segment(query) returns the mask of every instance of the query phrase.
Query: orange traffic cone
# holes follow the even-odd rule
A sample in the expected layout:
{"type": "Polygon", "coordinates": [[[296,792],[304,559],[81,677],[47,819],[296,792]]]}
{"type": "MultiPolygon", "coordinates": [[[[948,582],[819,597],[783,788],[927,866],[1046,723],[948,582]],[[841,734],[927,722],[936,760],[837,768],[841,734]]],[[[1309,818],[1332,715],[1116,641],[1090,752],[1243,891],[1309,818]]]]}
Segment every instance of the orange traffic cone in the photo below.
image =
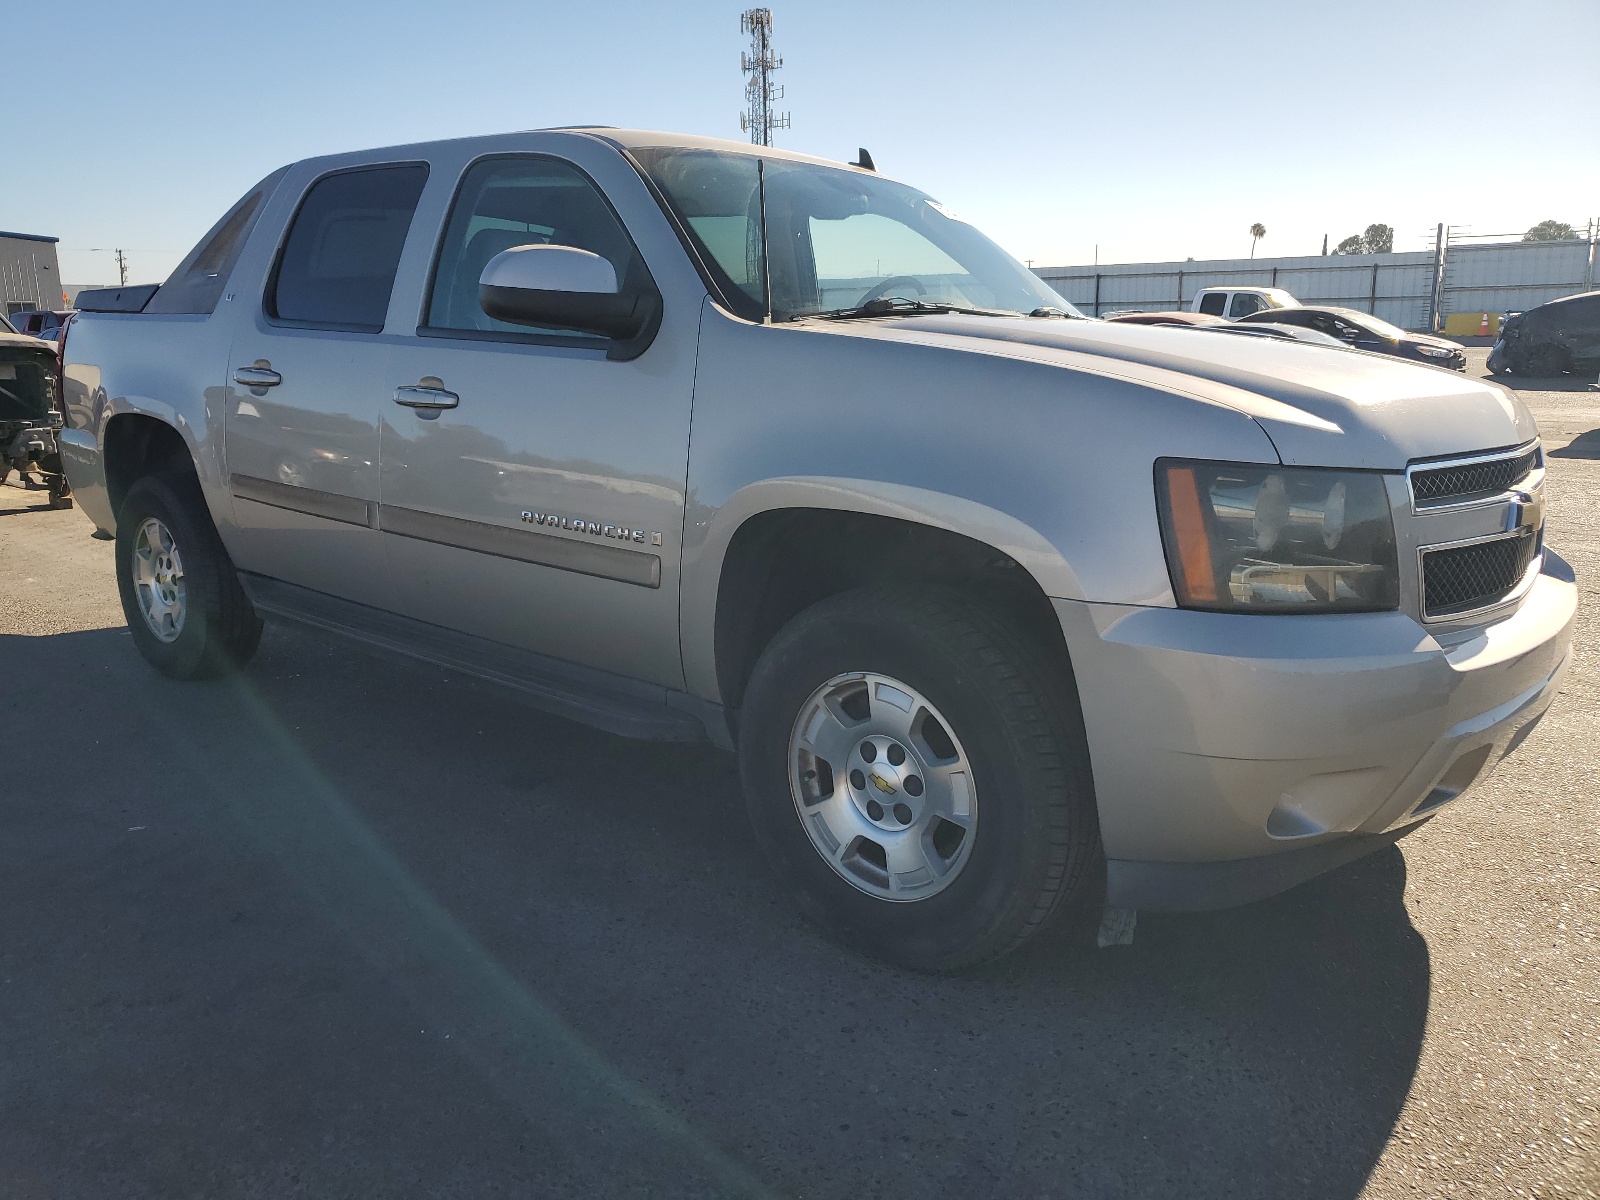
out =
{"type": "Polygon", "coordinates": [[[1482,313],[1478,335],[1481,337],[1486,337],[1490,335],[1490,318],[1488,313],[1482,313]]]}

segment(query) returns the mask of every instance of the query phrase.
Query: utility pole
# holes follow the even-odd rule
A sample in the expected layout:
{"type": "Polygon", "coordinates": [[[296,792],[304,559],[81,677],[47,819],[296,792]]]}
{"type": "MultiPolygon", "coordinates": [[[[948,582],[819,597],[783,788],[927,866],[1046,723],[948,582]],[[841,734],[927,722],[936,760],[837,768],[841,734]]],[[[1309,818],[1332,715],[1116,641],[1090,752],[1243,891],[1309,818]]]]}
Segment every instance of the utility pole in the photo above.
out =
{"type": "Polygon", "coordinates": [[[128,280],[128,273],[126,259],[124,251],[119,248],[115,250],[115,255],[119,272],[120,281],[119,286],[126,287],[128,280]]]}
{"type": "Polygon", "coordinates": [[[1444,223],[1439,223],[1436,230],[1436,236],[1433,267],[1433,277],[1429,307],[1429,332],[1438,332],[1446,263],[1447,247],[1444,223]]]}
{"type": "Polygon", "coordinates": [[[780,114],[773,112],[772,103],[784,96],[784,87],[771,83],[771,73],[783,66],[783,60],[772,49],[772,16],[770,8],[755,8],[741,13],[741,32],[749,35],[751,42],[749,50],[741,54],[741,70],[748,78],[745,86],[746,110],[740,116],[740,129],[749,132],[752,144],[767,146],[772,145],[772,130],[790,128],[790,116],[787,112],[780,114]]]}

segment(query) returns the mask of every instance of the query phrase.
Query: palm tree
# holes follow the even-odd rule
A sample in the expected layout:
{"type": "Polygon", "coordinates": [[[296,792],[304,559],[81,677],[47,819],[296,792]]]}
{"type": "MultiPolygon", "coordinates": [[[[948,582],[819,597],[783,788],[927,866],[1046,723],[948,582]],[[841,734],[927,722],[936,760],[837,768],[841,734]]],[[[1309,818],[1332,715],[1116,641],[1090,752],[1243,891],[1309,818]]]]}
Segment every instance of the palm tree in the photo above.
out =
{"type": "Polygon", "coordinates": [[[1253,259],[1257,241],[1266,236],[1266,227],[1261,223],[1258,222],[1251,225],[1249,231],[1252,237],[1252,244],[1250,256],[1253,259]]]}

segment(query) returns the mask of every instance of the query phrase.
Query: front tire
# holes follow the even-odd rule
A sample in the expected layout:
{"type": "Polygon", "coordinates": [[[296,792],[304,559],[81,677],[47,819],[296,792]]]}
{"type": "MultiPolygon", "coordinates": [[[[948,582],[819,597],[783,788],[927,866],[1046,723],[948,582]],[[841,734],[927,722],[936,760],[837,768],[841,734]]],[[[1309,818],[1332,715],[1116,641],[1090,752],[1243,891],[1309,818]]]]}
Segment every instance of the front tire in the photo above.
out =
{"type": "Polygon", "coordinates": [[[741,770],[749,813],[758,839],[792,884],[804,911],[840,939],[867,953],[919,970],[952,971],[1003,955],[1047,926],[1084,894],[1101,851],[1081,713],[1064,647],[958,592],[868,589],[830,597],[792,619],[764,650],[748,685],[740,721],[741,770]]]}
{"type": "Polygon", "coordinates": [[[129,490],[118,518],[115,555],[119,592],[130,633],[143,656],[161,673],[178,680],[213,678],[247,663],[258,646],[263,626],[240,585],[236,573],[211,520],[197,482],[188,474],[174,472],[140,478],[129,490]]]}

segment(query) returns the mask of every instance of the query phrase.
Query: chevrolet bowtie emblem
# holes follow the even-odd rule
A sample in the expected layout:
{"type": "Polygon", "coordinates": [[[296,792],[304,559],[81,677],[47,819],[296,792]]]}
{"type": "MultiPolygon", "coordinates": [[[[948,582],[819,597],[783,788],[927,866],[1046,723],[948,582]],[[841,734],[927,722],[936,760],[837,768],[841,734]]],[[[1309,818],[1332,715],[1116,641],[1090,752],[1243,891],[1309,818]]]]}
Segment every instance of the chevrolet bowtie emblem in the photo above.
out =
{"type": "Polygon", "coordinates": [[[871,782],[877,789],[886,794],[894,794],[897,789],[891,784],[874,771],[869,776],[871,782]]]}
{"type": "Polygon", "coordinates": [[[1542,493],[1531,493],[1518,490],[1513,493],[1513,499],[1507,510],[1504,527],[1505,532],[1516,532],[1523,529],[1536,531],[1544,525],[1544,501],[1542,493]]]}

